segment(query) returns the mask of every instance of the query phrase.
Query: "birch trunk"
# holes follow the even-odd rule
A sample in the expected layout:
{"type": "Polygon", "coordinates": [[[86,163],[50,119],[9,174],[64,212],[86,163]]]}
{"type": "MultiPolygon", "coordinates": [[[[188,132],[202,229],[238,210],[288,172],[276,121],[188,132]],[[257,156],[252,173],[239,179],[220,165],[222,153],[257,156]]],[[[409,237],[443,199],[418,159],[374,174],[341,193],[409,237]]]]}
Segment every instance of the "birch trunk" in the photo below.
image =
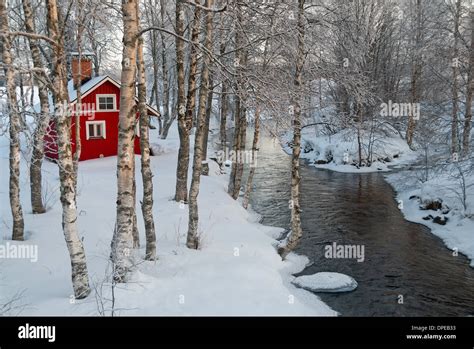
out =
{"type": "Polygon", "coordinates": [[[81,108],[82,100],[82,92],[81,88],[82,84],[82,38],[84,29],[83,20],[84,20],[83,16],[84,4],[82,0],[77,0],[76,7],[78,19],[77,39],[78,59],[79,61],[77,75],[78,73],[78,82],[74,81],[74,84],[78,83],[75,87],[77,91],[76,105],[75,116],[74,128],[75,136],[75,150],[73,158],[75,177],[74,175],[75,183],[75,191],[77,194],[77,183],[79,167],[79,163],[81,155],[82,146],[80,134],[80,119],[82,112],[81,108]]]}
{"type": "MultiPolygon", "coordinates": [[[[206,102],[205,125],[204,137],[203,142],[203,160],[207,160],[208,146],[209,133],[210,125],[210,120],[212,112],[212,106],[214,91],[213,81],[213,77],[210,73],[209,81],[208,85],[209,85],[207,101],[206,102]]],[[[208,176],[209,171],[209,167],[207,163],[206,164],[206,170],[205,170],[208,176]]]]}
{"type": "Polygon", "coordinates": [[[470,52],[467,82],[466,89],[466,106],[465,117],[463,131],[463,155],[466,156],[469,154],[470,146],[470,136],[472,125],[472,110],[474,87],[474,5],[470,10],[471,34],[470,52]]]}
{"type": "Polygon", "coordinates": [[[53,91],[56,103],[55,108],[55,121],[57,134],[58,152],[58,160],[60,179],[60,199],[63,211],[62,218],[62,224],[65,238],[71,260],[72,274],[72,279],[75,298],[79,299],[87,297],[90,292],[86,260],[84,248],[77,230],[77,214],[73,158],[72,155],[70,133],[70,122],[68,113],[64,106],[68,104],[67,77],[63,37],[60,30],[58,18],[59,14],[56,0],[47,0],[46,3],[48,11],[47,16],[48,28],[51,38],[57,43],[53,47],[51,58],[55,63],[53,71],[53,91]]]}
{"type": "Polygon", "coordinates": [[[133,239],[135,212],[134,181],[135,158],[134,153],[134,138],[136,117],[135,112],[135,79],[138,24],[137,12],[138,0],[122,1],[123,24],[124,28],[122,63],[120,100],[118,152],[117,161],[117,215],[116,224],[112,246],[112,259],[115,267],[114,278],[117,282],[125,282],[127,274],[133,266],[133,260],[131,251],[133,247],[133,239]]]}
{"type": "Polygon", "coordinates": [[[459,111],[458,102],[459,86],[458,82],[459,70],[459,51],[458,46],[459,28],[459,24],[461,13],[461,0],[457,0],[455,5],[454,22],[454,44],[452,66],[453,77],[452,84],[452,109],[451,132],[451,154],[458,153],[458,148],[459,144],[458,137],[458,109],[459,111]]]}
{"type": "MultiPolygon", "coordinates": [[[[238,199],[242,185],[242,179],[244,167],[244,163],[243,161],[246,144],[246,139],[247,123],[245,101],[243,88],[239,88],[243,96],[237,97],[235,123],[239,125],[236,128],[236,140],[234,136],[234,154],[236,154],[235,159],[232,164],[231,177],[231,184],[229,187],[230,194],[234,200],[238,199]]],[[[243,86],[244,82],[240,80],[239,86],[243,86]]]]}
{"type": "Polygon", "coordinates": [[[7,6],[5,0],[0,0],[0,18],[2,18],[0,26],[3,36],[3,60],[7,90],[8,101],[9,123],[10,148],[9,161],[10,168],[9,191],[10,203],[13,221],[12,235],[12,239],[20,241],[24,240],[24,222],[20,196],[20,141],[19,135],[21,128],[21,123],[16,91],[15,80],[15,74],[11,52],[12,47],[10,37],[8,36],[9,28],[7,6]]]}
{"type": "MultiPolygon", "coordinates": [[[[228,192],[235,201],[238,198],[240,193],[243,171],[242,152],[245,151],[245,147],[246,129],[247,125],[245,107],[245,90],[243,76],[243,67],[245,67],[247,54],[244,49],[240,49],[237,54],[236,60],[237,68],[237,84],[236,88],[237,94],[235,97],[235,127],[234,134],[233,151],[236,155],[235,159],[232,163],[228,192]]],[[[236,4],[236,12],[237,22],[241,24],[236,28],[236,47],[244,47],[244,39],[240,28],[243,21],[241,9],[239,4],[236,4]]]]}
{"type": "Polygon", "coordinates": [[[227,130],[226,126],[227,122],[228,102],[227,95],[226,97],[227,91],[227,83],[224,78],[223,82],[222,80],[222,85],[220,99],[220,141],[222,150],[225,151],[227,146],[227,130]]]}
{"type": "MultiPolygon", "coordinates": [[[[197,6],[195,9],[193,22],[191,36],[191,46],[189,58],[190,61],[189,66],[189,71],[188,86],[186,102],[186,119],[188,136],[189,138],[189,133],[192,128],[193,118],[196,106],[196,93],[197,87],[196,87],[198,64],[198,51],[197,46],[199,45],[200,23],[201,9],[197,6]]],[[[183,154],[186,159],[182,162],[178,162],[178,167],[181,164],[186,164],[186,170],[189,163],[189,147],[187,154],[183,154]]],[[[200,0],[195,0],[195,4],[200,4],[200,0]]]]}
{"type": "MultiPolygon", "coordinates": [[[[133,162],[133,193],[133,197],[134,201],[133,205],[134,209],[133,216],[133,227],[132,234],[133,244],[133,248],[136,249],[140,247],[140,242],[138,226],[136,211],[136,181],[135,176],[136,170],[135,172],[136,165],[134,160],[133,162]]],[[[134,126],[134,130],[136,130],[136,123],[134,126]]],[[[139,122],[135,119],[135,123],[139,122]]]]}
{"type": "MultiPolygon", "coordinates": [[[[153,62],[153,72],[154,70],[153,79],[154,82],[153,85],[152,97],[154,97],[157,110],[159,110],[160,101],[159,88],[159,64],[157,48],[156,46],[158,45],[157,34],[155,31],[151,31],[150,35],[152,38],[153,52],[152,56],[153,62]]],[[[159,127],[158,132],[160,136],[163,131],[163,122],[162,117],[160,112],[160,116],[158,118],[158,125],[159,127]]],[[[163,104],[163,110],[165,109],[163,104]]]]}
{"type": "MultiPolygon", "coordinates": [[[[198,51],[197,46],[199,45],[200,21],[201,9],[197,6],[195,9],[191,35],[192,45],[191,43],[189,70],[188,86],[186,102],[186,129],[182,132],[187,134],[182,136],[188,138],[187,142],[189,145],[189,134],[193,125],[193,117],[196,106],[196,86],[198,62],[198,51]]],[[[187,201],[187,187],[182,187],[182,183],[187,183],[187,175],[189,167],[189,161],[190,157],[189,150],[189,146],[180,149],[177,172],[177,175],[185,175],[186,181],[181,181],[177,182],[176,195],[177,201],[187,201]]],[[[200,4],[200,0],[195,0],[195,4],[200,4]]]]}
{"type": "MultiPolygon", "coordinates": [[[[211,60],[208,54],[204,54],[201,77],[201,86],[199,96],[199,109],[197,115],[197,128],[195,138],[193,164],[192,178],[189,195],[189,218],[187,240],[186,244],[188,248],[195,249],[199,249],[198,225],[199,221],[198,208],[198,198],[200,182],[200,178],[202,169],[203,143],[205,128],[206,101],[209,89],[209,68],[211,60]]],[[[206,29],[205,46],[209,53],[212,49],[212,36],[213,12],[207,12],[206,17],[206,29]]],[[[205,5],[208,9],[213,6],[214,0],[206,0],[205,5]]]]}
{"type": "Polygon", "coordinates": [[[155,260],[156,256],[156,239],[153,212],[153,174],[151,169],[150,160],[149,127],[149,118],[146,105],[146,88],[145,67],[143,55],[143,40],[141,37],[138,42],[138,56],[137,60],[138,74],[138,97],[139,103],[140,125],[141,170],[143,185],[143,200],[141,206],[145,225],[146,247],[145,260],[155,260]]]}
{"type": "MultiPolygon", "coordinates": [[[[162,139],[166,139],[168,134],[169,129],[174,121],[174,118],[170,118],[170,112],[169,108],[170,100],[169,75],[167,61],[167,48],[164,33],[160,32],[162,44],[162,62],[163,96],[163,117],[164,117],[162,133],[162,139]]],[[[161,26],[165,27],[165,0],[160,0],[160,4],[161,26]]]]}
{"type": "MultiPolygon", "coordinates": [[[[227,141],[227,133],[226,133],[228,105],[228,100],[227,96],[228,84],[224,73],[222,71],[221,76],[221,90],[219,102],[220,104],[220,139],[221,147],[224,152],[226,151],[227,141]]],[[[222,13],[220,23],[220,42],[219,51],[220,57],[225,57],[226,43],[224,33],[224,25],[225,17],[222,13]]]]}
{"type": "MultiPolygon", "coordinates": [[[[417,26],[415,36],[415,53],[414,62],[411,80],[411,85],[410,90],[411,96],[411,103],[419,103],[420,98],[419,83],[420,78],[422,73],[421,50],[423,30],[422,25],[422,0],[416,0],[417,26]]],[[[407,143],[411,148],[413,144],[414,133],[417,123],[414,115],[410,111],[409,116],[407,129],[406,136],[407,143]]]]}
{"type": "Polygon", "coordinates": [[[250,168],[245,190],[243,202],[243,206],[246,210],[248,207],[250,198],[250,194],[252,190],[252,185],[255,172],[256,168],[256,158],[258,150],[259,135],[260,129],[260,107],[257,105],[255,113],[255,120],[253,140],[252,147],[252,163],[250,164],[250,168]]]}
{"type": "MultiPolygon", "coordinates": [[[[47,212],[43,202],[42,193],[42,166],[44,155],[44,138],[50,119],[50,114],[47,85],[44,81],[45,76],[39,73],[33,74],[33,80],[38,87],[38,91],[40,106],[40,112],[37,116],[36,125],[33,136],[33,145],[30,168],[30,188],[32,212],[35,214],[41,214],[47,212]]],[[[22,0],[25,23],[25,30],[29,33],[35,33],[34,16],[30,0],[22,0]]],[[[41,53],[37,41],[33,39],[29,39],[29,44],[34,68],[37,70],[44,70],[44,66],[41,57],[41,53]]]]}
{"type": "Polygon", "coordinates": [[[305,54],[305,48],[304,41],[305,35],[304,10],[305,0],[298,0],[298,45],[296,61],[296,68],[294,80],[295,92],[292,103],[294,112],[294,130],[293,141],[292,164],[291,193],[291,231],[285,245],[279,248],[278,252],[284,260],[288,254],[295,249],[302,236],[300,212],[301,212],[299,198],[300,200],[300,183],[299,160],[301,149],[301,113],[302,85],[302,72],[304,64],[305,54]]]}
{"type": "MultiPolygon", "coordinates": [[[[257,163],[258,146],[260,130],[260,106],[258,100],[255,111],[254,133],[253,137],[252,150],[252,158],[250,166],[249,174],[247,179],[246,188],[244,193],[243,204],[244,209],[248,209],[249,202],[252,189],[253,179],[255,174],[257,163]]],[[[268,57],[267,57],[270,44],[269,40],[266,40],[264,46],[263,55],[262,74],[265,75],[267,71],[268,63],[268,57]]],[[[271,22],[271,31],[273,31],[274,22],[272,17],[271,22]]]]}
{"type": "MultiPolygon", "coordinates": [[[[235,112],[234,123],[235,127],[234,128],[233,143],[232,150],[235,155],[238,151],[241,147],[241,133],[240,128],[241,124],[240,120],[241,112],[241,99],[237,94],[235,97],[235,112]]],[[[236,183],[237,169],[238,166],[237,159],[233,159],[231,169],[228,188],[228,194],[235,200],[239,197],[240,187],[236,183]]]]}
{"type": "MultiPolygon", "coordinates": [[[[186,105],[185,86],[184,82],[185,78],[184,57],[184,41],[177,37],[176,40],[177,74],[178,96],[177,104],[178,122],[178,127],[180,143],[178,155],[177,171],[176,176],[177,177],[176,184],[175,200],[179,202],[187,202],[187,188],[189,157],[189,149],[190,145],[189,138],[189,127],[186,112],[186,105]]],[[[184,35],[184,10],[182,0],[177,0],[176,5],[176,34],[181,37],[184,35]]]]}

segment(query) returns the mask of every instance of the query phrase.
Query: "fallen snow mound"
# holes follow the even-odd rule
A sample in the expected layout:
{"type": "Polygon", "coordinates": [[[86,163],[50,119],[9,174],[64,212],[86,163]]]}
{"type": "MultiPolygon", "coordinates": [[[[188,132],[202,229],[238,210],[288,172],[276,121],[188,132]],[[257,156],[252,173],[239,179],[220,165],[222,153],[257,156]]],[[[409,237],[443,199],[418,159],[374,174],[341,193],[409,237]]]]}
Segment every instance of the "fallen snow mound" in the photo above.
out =
{"type": "Polygon", "coordinates": [[[352,291],[356,289],[358,285],[355,279],[347,275],[339,273],[331,272],[320,272],[310,275],[306,275],[295,278],[292,283],[301,288],[314,292],[329,292],[333,293],[338,292],[348,292],[352,291]]]}

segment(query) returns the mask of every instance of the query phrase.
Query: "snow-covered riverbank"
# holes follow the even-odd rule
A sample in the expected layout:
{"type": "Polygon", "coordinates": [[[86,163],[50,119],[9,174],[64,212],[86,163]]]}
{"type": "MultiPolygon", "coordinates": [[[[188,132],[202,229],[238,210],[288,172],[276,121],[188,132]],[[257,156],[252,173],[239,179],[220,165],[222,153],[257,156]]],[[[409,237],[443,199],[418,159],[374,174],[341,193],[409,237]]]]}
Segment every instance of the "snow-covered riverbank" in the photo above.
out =
{"type": "MultiPolygon", "coordinates": [[[[141,258],[132,282],[115,288],[115,313],[122,315],[318,315],[329,316],[337,314],[316,296],[291,284],[293,274],[303,269],[308,262],[306,258],[292,255],[283,263],[272,245],[282,230],[257,224],[255,215],[246,211],[226,193],[227,175],[222,175],[214,162],[210,163],[210,176],[202,178],[199,198],[200,228],[203,248],[199,252],[185,248],[188,212],[186,207],[172,201],[175,185],[178,138],[174,127],[167,141],[159,140],[155,130],[151,137],[159,154],[152,158],[152,168],[155,175],[154,213],[156,222],[158,261],[145,263],[141,258]]],[[[0,165],[2,169],[0,181],[0,201],[4,203],[0,209],[2,217],[0,245],[37,246],[37,260],[4,258],[0,260],[0,304],[10,301],[17,293],[21,294],[10,313],[25,315],[70,315],[101,314],[110,315],[112,310],[109,253],[115,217],[116,183],[116,157],[85,161],[80,164],[78,203],[78,228],[84,242],[91,282],[94,290],[86,300],[77,301],[71,300],[70,262],[61,228],[61,211],[58,195],[59,178],[56,165],[50,162],[44,163],[44,178],[49,211],[42,215],[32,215],[30,206],[27,162],[22,158],[21,189],[27,239],[23,242],[10,242],[11,217],[8,201],[8,138],[0,137],[0,165]]],[[[139,258],[144,256],[144,231],[140,206],[142,184],[139,164],[137,170],[137,210],[142,246],[138,252],[139,258]]]]}
{"type": "MultiPolygon", "coordinates": [[[[410,149],[404,140],[392,129],[388,127],[384,128],[376,134],[362,133],[361,137],[362,167],[358,163],[359,152],[357,139],[353,129],[346,129],[332,135],[321,135],[315,131],[313,127],[307,127],[302,130],[301,142],[302,146],[301,154],[301,158],[306,160],[312,166],[337,172],[356,173],[383,172],[390,171],[390,167],[406,165],[414,161],[420,155],[410,149]]],[[[292,132],[287,132],[281,137],[281,141],[283,148],[287,153],[291,153],[292,132]]]]}
{"type": "MultiPolygon", "coordinates": [[[[467,256],[471,261],[471,266],[474,267],[474,217],[473,213],[474,203],[474,192],[468,188],[466,201],[467,205],[467,211],[463,206],[459,196],[460,192],[459,184],[446,171],[421,184],[414,175],[405,170],[386,175],[387,180],[397,192],[396,198],[399,203],[399,207],[407,220],[425,225],[430,228],[431,232],[442,239],[447,247],[453,251],[453,258],[461,253],[467,256]]],[[[474,183],[474,176],[466,177],[467,185],[474,183]]]]}
{"type": "MultiPolygon", "coordinates": [[[[357,156],[357,143],[355,138],[350,136],[351,131],[345,130],[331,136],[315,136],[314,130],[307,128],[302,131],[302,151],[301,158],[305,159],[309,164],[318,168],[341,172],[354,173],[389,172],[384,176],[397,193],[396,199],[399,203],[399,207],[407,220],[425,225],[430,229],[432,233],[441,238],[449,249],[453,250],[453,257],[460,253],[465,255],[471,260],[471,264],[474,268],[474,174],[468,171],[465,175],[466,197],[466,210],[463,206],[462,201],[463,192],[462,180],[455,164],[442,166],[437,173],[431,173],[431,178],[423,183],[419,180],[423,171],[410,168],[410,164],[414,164],[420,157],[420,153],[411,150],[403,139],[398,134],[385,134],[385,137],[378,137],[373,150],[376,161],[372,162],[371,166],[358,167],[354,165],[354,160],[357,156]],[[390,173],[391,168],[398,167],[407,169],[390,173]],[[433,209],[430,209],[430,203],[434,203],[433,209]]],[[[283,148],[287,153],[291,152],[291,146],[292,133],[286,133],[281,140],[283,148]]]]}

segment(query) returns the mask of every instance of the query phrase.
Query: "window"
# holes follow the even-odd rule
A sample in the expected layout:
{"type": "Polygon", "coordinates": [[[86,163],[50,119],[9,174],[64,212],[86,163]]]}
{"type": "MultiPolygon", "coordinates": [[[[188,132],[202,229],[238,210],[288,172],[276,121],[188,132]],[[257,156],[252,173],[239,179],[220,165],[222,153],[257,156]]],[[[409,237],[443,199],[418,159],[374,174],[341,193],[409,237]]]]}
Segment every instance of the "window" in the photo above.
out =
{"type": "Polygon", "coordinates": [[[97,104],[98,106],[97,110],[102,111],[112,110],[116,110],[116,96],[113,94],[109,95],[97,95],[97,104]]]}
{"type": "Polygon", "coordinates": [[[105,121],[86,121],[86,138],[87,140],[92,139],[104,139],[106,138],[106,134],[105,121]]]}
{"type": "Polygon", "coordinates": [[[140,137],[140,119],[136,119],[135,130],[135,135],[138,137],[140,137]]]}

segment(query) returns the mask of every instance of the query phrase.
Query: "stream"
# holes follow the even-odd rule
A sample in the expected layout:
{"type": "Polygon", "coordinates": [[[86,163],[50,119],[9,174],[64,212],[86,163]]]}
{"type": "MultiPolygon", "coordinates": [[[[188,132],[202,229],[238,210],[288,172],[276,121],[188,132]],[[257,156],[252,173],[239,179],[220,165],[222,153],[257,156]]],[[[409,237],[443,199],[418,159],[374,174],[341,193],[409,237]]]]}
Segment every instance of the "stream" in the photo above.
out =
{"type": "MultiPolygon", "coordinates": [[[[311,274],[322,271],[339,272],[355,277],[359,286],[354,292],[333,294],[318,293],[321,299],[343,316],[474,316],[474,268],[470,267],[467,258],[461,255],[455,256],[427,227],[406,221],[397,206],[394,192],[381,173],[360,174],[340,173],[315,168],[301,162],[301,197],[303,238],[295,252],[308,257],[312,263],[299,275],[311,274]],[[325,258],[325,246],[334,244],[364,245],[364,262],[359,262],[355,259],[325,258]]],[[[291,158],[282,149],[277,139],[262,135],[251,201],[253,209],[262,215],[262,224],[287,228],[291,220],[289,211],[291,158]]]]}

